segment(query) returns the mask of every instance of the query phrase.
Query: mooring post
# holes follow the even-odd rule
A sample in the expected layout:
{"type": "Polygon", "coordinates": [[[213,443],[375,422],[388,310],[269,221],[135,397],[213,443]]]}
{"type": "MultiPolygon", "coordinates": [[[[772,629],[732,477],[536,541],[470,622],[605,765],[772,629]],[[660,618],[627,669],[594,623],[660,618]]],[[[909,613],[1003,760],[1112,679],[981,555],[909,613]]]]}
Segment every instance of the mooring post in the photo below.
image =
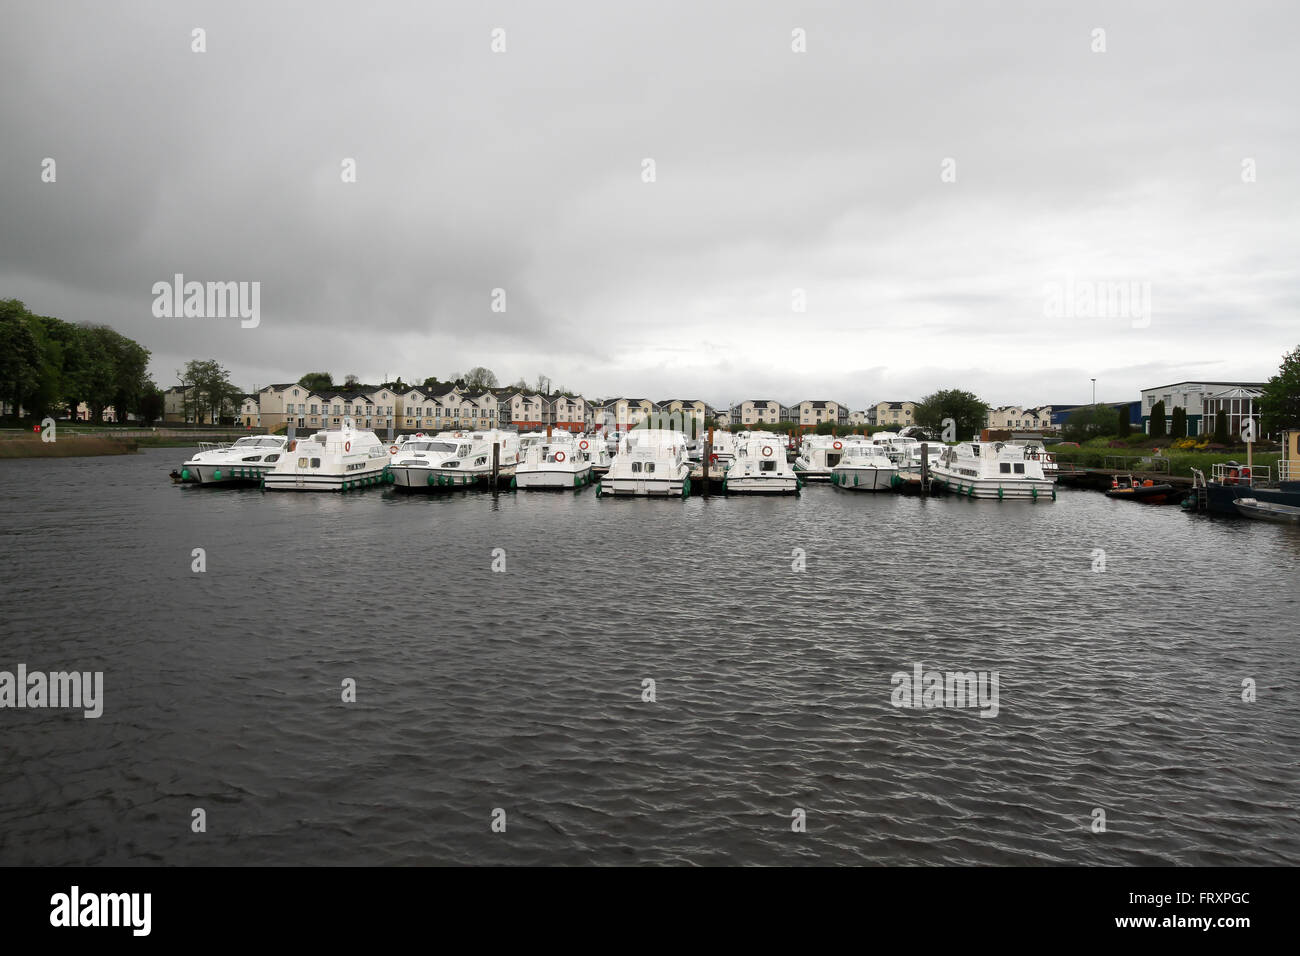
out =
{"type": "Polygon", "coordinates": [[[713,427],[709,426],[702,456],[702,475],[703,497],[708,498],[710,494],[710,460],[712,452],[713,440],[713,427]]]}
{"type": "Polygon", "coordinates": [[[496,489],[498,485],[500,450],[500,442],[493,442],[491,482],[491,488],[496,489]]]}
{"type": "Polygon", "coordinates": [[[921,453],[920,475],[921,481],[921,490],[923,494],[928,494],[929,490],[928,444],[923,442],[920,449],[921,453]]]}

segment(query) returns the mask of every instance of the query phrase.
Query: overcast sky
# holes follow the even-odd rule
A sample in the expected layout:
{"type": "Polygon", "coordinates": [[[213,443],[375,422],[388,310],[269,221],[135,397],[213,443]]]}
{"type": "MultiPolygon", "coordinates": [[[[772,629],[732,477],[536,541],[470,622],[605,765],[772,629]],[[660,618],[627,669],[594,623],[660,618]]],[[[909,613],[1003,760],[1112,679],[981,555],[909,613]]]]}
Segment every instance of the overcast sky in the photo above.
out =
{"type": "Polygon", "coordinates": [[[19,297],[36,313],[109,324],[152,349],[154,378],[165,387],[188,358],[218,358],[245,389],[318,371],[412,381],[486,365],[505,383],[540,373],[589,396],[690,397],[722,405],[747,398],[832,398],[851,404],[916,398],[938,387],[967,387],[995,405],[1088,402],[1094,376],[1100,400],[1136,399],[1138,388],[1189,378],[1263,380],[1299,342],[1300,9],[1293,3],[655,2],[85,3],[7,0],[0,10],[0,298],[19,297]],[[181,272],[190,281],[260,281],[259,327],[219,318],[155,318],[152,285],[181,272]],[[1092,315],[1080,290],[1103,283],[1137,284],[1129,314],[1092,315]],[[343,159],[356,159],[356,183],[341,181],[343,159]],[[206,30],[206,53],[192,52],[194,27],[206,30]],[[56,160],[56,182],[41,182],[44,158],[56,160]],[[496,288],[506,290],[506,312],[490,310],[496,288]],[[505,52],[492,52],[493,29],[504,29],[505,52]]]}

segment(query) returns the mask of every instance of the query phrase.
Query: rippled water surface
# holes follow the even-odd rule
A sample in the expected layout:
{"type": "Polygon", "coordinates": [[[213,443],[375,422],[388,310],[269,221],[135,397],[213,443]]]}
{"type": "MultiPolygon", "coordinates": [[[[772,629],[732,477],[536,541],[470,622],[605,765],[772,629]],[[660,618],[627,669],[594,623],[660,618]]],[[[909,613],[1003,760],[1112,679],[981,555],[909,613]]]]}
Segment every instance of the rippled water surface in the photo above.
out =
{"type": "Polygon", "coordinates": [[[153,450],[134,457],[0,462],[0,670],[103,670],[106,705],[98,721],[70,711],[0,709],[0,863],[484,863],[1299,864],[1300,688],[1296,682],[1300,533],[1289,527],[1198,517],[1065,489],[1056,503],[1030,504],[872,496],[813,486],[797,499],[608,500],[586,493],[405,497],[385,487],[341,496],[173,487],[165,476],[185,450],[153,450]],[[927,669],[999,672],[1000,711],[894,708],[891,674],[927,669]],[[192,809],[206,809],[207,833],[191,833],[192,809]],[[192,549],[206,550],[206,573],[191,571],[192,549]],[[791,832],[793,810],[806,811],[807,833],[791,832]],[[1106,833],[1092,832],[1093,808],[1105,810],[1106,833]],[[505,810],[506,832],[491,831],[494,809],[505,810]],[[347,679],[356,680],[356,703],[340,700],[347,679]],[[1242,702],[1245,679],[1256,681],[1257,701],[1242,702]],[[642,702],[644,680],[655,680],[656,702],[642,702]],[[496,549],[504,549],[505,572],[491,571],[496,549]],[[1095,549],[1105,550],[1106,572],[1094,572],[1095,549]]]}

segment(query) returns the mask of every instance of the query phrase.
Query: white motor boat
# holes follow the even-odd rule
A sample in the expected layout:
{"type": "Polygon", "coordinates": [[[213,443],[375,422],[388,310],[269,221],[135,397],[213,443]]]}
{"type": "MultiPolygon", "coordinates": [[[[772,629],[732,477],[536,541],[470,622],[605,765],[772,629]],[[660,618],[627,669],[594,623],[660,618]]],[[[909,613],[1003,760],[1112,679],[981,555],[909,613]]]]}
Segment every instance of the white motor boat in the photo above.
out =
{"type": "Polygon", "coordinates": [[[577,437],[578,451],[587,457],[592,467],[593,476],[601,476],[607,472],[612,462],[613,457],[604,438],[598,435],[588,435],[584,434],[577,437]]]}
{"type": "Polygon", "coordinates": [[[284,436],[274,435],[242,436],[233,443],[199,443],[200,451],[182,465],[179,475],[181,482],[192,482],[200,485],[221,484],[260,483],[262,476],[275,467],[289,440],[284,436]]]}
{"type": "Polygon", "coordinates": [[[373,431],[355,429],[352,418],[344,418],[340,429],[317,431],[307,438],[290,441],[281,457],[264,477],[264,489],[269,490],[312,491],[342,491],[387,483],[388,450],[373,431]]]}
{"type": "Polygon", "coordinates": [[[802,484],[798,476],[788,463],[784,444],[773,435],[766,437],[751,437],[741,442],[737,447],[734,459],[724,472],[723,489],[728,494],[743,493],[797,494],[802,484]]]}
{"type": "Polygon", "coordinates": [[[394,486],[409,491],[424,491],[473,485],[487,481],[492,475],[494,445],[499,446],[497,453],[498,476],[512,474],[519,457],[520,436],[514,432],[490,429],[477,431],[441,432],[429,439],[410,439],[391,454],[389,469],[394,486]]]}
{"type": "Polygon", "coordinates": [[[953,446],[945,447],[930,466],[930,474],[934,483],[952,493],[979,498],[1038,500],[1054,500],[1056,496],[1054,480],[1044,475],[1041,461],[1026,457],[1023,447],[1002,442],[963,442],[953,446]]]}
{"type": "Polygon", "coordinates": [[[671,430],[638,428],[631,430],[621,439],[618,452],[597,488],[599,495],[657,497],[680,496],[684,498],[690,494],[690,465],[686,455],[687,438],[683,432],[671,430]]]}
{"type": "Polygon", "coordinates": [[[558,431],[541,443],[530,442],[522,453],[522,457],[515,470],[515,487],[522,489],[545,489],[560,490],[584,487],[592,481],[592,464],[589,456],[590,446],[584,450],[572,434],[566,431],[558,431]]]}
{"type": "Polygon", "coordinates": [[[831,481],[833,485],[849,490],[874,492],[892,490],[892,480],[898,474],[899,466],[888,453],[886,445],[855,441],[846,444],[843,455],[832,470],[831,481]]]}
{"type": "MultiPolygon", "coordinates": [[[[735,460],[739,445],[738,436],[728,431],[719,429],[714,431],[710,452],[710,471],[716,473],[722,472],[735,460]]],[[[698,462],[702,461],[704,449],[707,439],[701,439],[696,450],[691,455],[692,460],[698,462]]]]}
{"type": "Polygon", "coordinates": [[[843,456],[845,445],[848,440],[834,436],[823,436],[811,435],[803,440],[800,453],[794,463],[794,470],[805,481],[829,481],[832,469],[837,465],[843,456]]]}
{"type": "Polygon", "coordinates": [[[1024,455],[1027,460],[1033,460],[1041,462],[1044,476],[1053,479],[1057,476],[1058,470],[1054,455],[1048,452],[1042,442],[1034,439],[1027,439],[1023,440],[1014,440],[1006,443],[1024,448],[1024,455]]]}

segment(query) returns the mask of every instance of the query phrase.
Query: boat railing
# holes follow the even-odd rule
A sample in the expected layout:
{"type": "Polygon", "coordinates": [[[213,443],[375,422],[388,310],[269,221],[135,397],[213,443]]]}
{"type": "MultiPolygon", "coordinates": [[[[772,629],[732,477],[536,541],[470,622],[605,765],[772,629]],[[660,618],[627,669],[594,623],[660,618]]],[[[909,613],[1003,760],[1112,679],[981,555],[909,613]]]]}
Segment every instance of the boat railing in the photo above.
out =
{"type": "Polygon", "coordinates": [[[198,445],[200,452],[211,452],[224,450],[232,447],[232,443],[228,442],[199,442],[198,445]]]}
{"type": "Polygon", "coordinates": [[[1277,477],[1279,481],[1300,481],[1300,461],[1294,461],[1284,459],[1277,461],[1277,477]]]}
{"type": "Polygon", "coordinates": [[[1125,471],[1133,471],[1171,474],[1170,460],[1163,456],[1105,456],[1103,467],[1108,470],[1125,471]]]}
{"type": "Polygon", "coordinates": [[[1224,485],[1238,485],[1252,487],[1267,486],[1271,484],[1271,472],[1268,466],[1248,466],[1237,463],[1229,462],[1227,463],[1217,463],[1212,466],[1211,480],[1224,485]]]}

